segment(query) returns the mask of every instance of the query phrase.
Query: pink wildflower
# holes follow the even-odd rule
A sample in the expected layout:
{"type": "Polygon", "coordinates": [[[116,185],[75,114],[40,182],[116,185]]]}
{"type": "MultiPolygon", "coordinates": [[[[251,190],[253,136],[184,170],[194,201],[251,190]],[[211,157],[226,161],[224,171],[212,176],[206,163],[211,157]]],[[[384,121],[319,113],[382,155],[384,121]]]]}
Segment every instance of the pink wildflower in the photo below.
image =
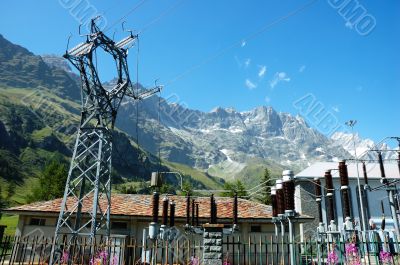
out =
{"type": "Polygon", "coordinates": [[[388,265],[392,264],[392,258],[391,253],[387,252],[383,250],[382,250],[379,255],[380,259],[380,260],[383,264],[387,264],[388,265]]]}
{"type": "Polygon", "coordinates": [[[335,251],[333,250],[330,252],[329,253],[327,259],[327,265],[335,265],[337,264],[339,259],[335,251]]]}
{"type": "Polygon", "coordinates": [[[62,254],[61,260],[61,264],[67,263],[69,258],[69,252],[64,250],[62,254]]]}

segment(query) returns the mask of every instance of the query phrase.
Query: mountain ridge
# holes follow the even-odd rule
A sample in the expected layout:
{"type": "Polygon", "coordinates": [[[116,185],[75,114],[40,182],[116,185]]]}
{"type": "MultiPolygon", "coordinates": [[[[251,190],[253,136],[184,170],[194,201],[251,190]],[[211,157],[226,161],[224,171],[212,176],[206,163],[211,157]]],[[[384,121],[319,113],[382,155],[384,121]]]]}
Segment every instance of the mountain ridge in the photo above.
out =
{"type": "MultiPolygon", "coordinates": [[[[282,169],[289,168],[299,171],[314,161],[333,161],[351,156],[347,150],[339,145],[335,140],[331,139],[310,127],[301,115],[294,115],[284,112],[277,112],[272,106],[260,106],[247,111],[237,111],[233,108],[226,108],[218,107],[208,112],[191,109],[156,95],[141,102],[134,102],[128,99],[124,100],[121,105],[116,123],[117,127],[128,134],[133,139],[138,139],[138,145],[153,154],[158,154],[159,149],[162,158],[168,161],[179,163],[198,169],[213,176],[222,177],[226,179],[242,179],[248,168],[260,168],[249,183],[256,182],[262,172],[261,167],[266,164],[275,169],[274,175],[278,175],[282,169]]],[[[51,55],[43,55],[40,59],[50,71],[60,71],[76,83],[79,79],[63,58],[51,55]]],[[[60,90],[68,95],[69,90],[60,90]]],[[[140,89],[144,88],[139,84],[140,89]]]]}

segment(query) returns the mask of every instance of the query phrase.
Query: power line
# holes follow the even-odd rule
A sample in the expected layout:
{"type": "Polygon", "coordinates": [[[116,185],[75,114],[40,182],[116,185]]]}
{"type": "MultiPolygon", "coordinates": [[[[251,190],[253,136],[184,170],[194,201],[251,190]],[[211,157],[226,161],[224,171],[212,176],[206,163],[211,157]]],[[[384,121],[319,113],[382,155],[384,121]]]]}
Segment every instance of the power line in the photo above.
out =
{"type": "Polygon", "coordinates": [[[164,17],[170,13],[175,9],[181,5],[184,1],[185,0],[177,0],[179,1],[175,1],[175,3],[163,11],[155,18],[150,22],[143,27],[139,32],[139,33],[143,33],[145,31],[151,26],[156,23],[164,17]]]}
{"type": "Polygon", "coordinates": [[[222,55],[233,48],[241,45],[243,41],[247,41],[255,38],[269,29],[293,16],[294,16],[304,11],[314,5],[319,0],[312,0],[285,15],[280,17],[265,25],[258,30],[250,34],[244,38],[241,38],[240,41],[237,41],[229,45],[212,55],[206,58],[199,63],[190,67],[174,78],[169,81],[166,85],[173,83],[199,68],[203,65],[208,63],[222,55]]]}
{"type": "Polygon", "coordinates": [[[147,0],[141,0],[140,2],[135,5],[124,15],[118,19],[113,23],[107,27],[104,31],[105,33],[117,24],[121,22],[130,15],[144,4],[147,0]]]}

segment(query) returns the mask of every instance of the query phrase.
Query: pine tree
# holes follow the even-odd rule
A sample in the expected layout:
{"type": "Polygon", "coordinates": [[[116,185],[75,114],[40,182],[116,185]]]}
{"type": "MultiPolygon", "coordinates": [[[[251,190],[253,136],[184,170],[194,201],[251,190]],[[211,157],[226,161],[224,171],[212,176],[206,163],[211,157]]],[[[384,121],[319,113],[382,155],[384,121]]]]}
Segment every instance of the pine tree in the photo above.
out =
{"type": "Polygon", "coordinates": [[[262,190],[260,192],[259,201],[263,203],[263,204],[270,205],[271,203],[270,191],[271,181],[270,182],[271,178],[270,173],[268,169],[269,168],[265,168],[263,176],[261,179],[262,190]]]}
{"type": "Polygon", "coordinates": [[[182,187],[181,195],[184,196],[189,195],[187,194],[193,195],[193,188],[194,190],[192,183],[188,181],[184,181],[182,187]]]}
{"type": "Polygon", "coordinates": [[[57,160],[53,160],[48,164],[47,164],[42,172],[39,177],[39,187],[34,188],[32,196],[28,199],[31,201],[52,200],[53,199],[60,198],[63,196],[68,173],[66,164],[61,161],[57,160]]]}
{"type": "Polygon", "coordinates": [[[5,206],[5,200],[3,199],[1,187],[0,185],[0,220],[2,216],[2,211],[5,206]]]}
{"type": "Polygon", "coordinates": [[[234,181],[236,182],[226,182],[224,185],[224,190],[227,190],[221,194],[222,196],[229,197],[233,197],[235,194],[236,193],[238,197],[247,197],[248,193],[247,192],[244,183],[239,180],[234,181]]]}

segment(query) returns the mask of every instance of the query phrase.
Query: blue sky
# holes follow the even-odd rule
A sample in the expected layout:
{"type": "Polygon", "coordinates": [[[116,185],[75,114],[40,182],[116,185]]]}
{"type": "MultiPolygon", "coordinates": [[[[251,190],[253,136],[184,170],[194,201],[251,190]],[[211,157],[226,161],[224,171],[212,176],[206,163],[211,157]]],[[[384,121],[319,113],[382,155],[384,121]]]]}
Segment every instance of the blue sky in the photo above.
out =
{"type": "MultiPolygon", "coordinates": [[[[121,16],[130,13],[125,19],[127,27],[140,31],[140,57],[139,82],[151,87],[155,79],[165,86],[162,96],[179,98],[178,102],[191,108],[208,111],[217,106],[232,107],[240,111],[248,110],[261,105],[270,105],[278,111],[303,114],[311,125],[323,132],[331,132],[324,129],[324,117],[330,117],[331,123],[341,124],[350,119],[358,120],[355,130],[363,137],[379,140],[386,136],[400,136],[399,113],[397,103],[400,97],[400,56],[398,50],[400,46],[400,2],[395,0],[378,1],[372,0],[350,0],[351,4],[359,4],[366,12],[350,21],[329,3],[339,1],[291,1],[287,0],[251,1],[138,0],[134,1],[52,0],[31,1],[5,0],[0,2],[0,33],[13,42],[22,45],[37,54],[52,53],[61,55],[65,51],[68,35],[72,32],[71,47],[81,41],[77,31],[79,23],[72,4],[88,5],[106,18],[108,26],[113,25],[121,16]],[[357,31],[358,21],[365,16],[377,23],[368,34],[362,35],[357,31]],[[319,107],[309,113],[294,103],[312,98],[311,106],[319,107]]],[[[136,50],[132,49],[130,60],[131,76],[135,79],[136,50]]],[[[116,28],[115,39],[123,38],[119,22],[107,32],[112,35],[116,28]]],[[[103,79],[111,78],[113,71],[112,66],[105,66],[102,70],[107,76],[103,79]]]]}

